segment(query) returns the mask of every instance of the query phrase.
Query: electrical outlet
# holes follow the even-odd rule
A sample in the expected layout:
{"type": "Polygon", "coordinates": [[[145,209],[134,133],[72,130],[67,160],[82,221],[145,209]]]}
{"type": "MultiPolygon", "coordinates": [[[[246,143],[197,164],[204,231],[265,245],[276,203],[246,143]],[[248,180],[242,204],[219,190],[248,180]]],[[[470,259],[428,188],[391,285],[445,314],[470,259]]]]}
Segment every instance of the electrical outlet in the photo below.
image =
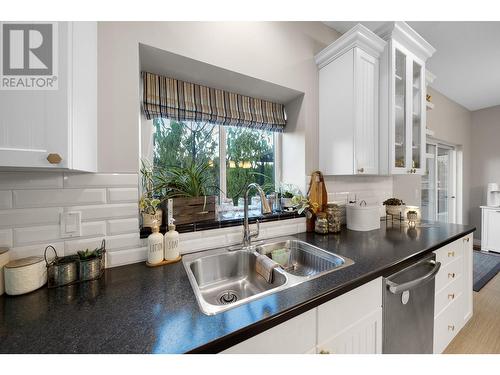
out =
{"type": "Polygon", "coordinates": [[[69,212],[64,212],[60,214],[60,238],[66,238],[77,237],[81,236],[81,211],[71,211],[69,212]]]}

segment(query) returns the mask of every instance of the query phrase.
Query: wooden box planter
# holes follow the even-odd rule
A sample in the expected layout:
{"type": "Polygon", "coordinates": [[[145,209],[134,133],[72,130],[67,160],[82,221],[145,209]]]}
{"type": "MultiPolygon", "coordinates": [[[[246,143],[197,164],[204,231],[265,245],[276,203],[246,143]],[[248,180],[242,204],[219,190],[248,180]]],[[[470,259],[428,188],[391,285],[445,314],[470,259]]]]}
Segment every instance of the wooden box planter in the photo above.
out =
{"type": "MultiPolygon", "coordinates": [[[[217,196],[205,196],[201,197],[173,198],[173,217],[176,225],[207,221],[212,221],[216,220],[216,206],[217,196]]],[[[167,215],[167,199],[162,202],[164,214],[167,215]]],[[[166,217],[164,222],[167,223],[166,217]]]]}

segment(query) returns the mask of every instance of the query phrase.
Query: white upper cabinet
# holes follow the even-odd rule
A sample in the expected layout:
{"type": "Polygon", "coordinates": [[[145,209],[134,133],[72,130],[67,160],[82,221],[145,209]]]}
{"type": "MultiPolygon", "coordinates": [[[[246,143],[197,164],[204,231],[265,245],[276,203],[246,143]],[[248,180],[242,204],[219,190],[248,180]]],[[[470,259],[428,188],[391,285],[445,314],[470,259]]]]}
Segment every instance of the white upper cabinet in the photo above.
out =
{"type": "Polygon", "coordinates": [[[425,75],[425,61],[434,54],[435,49],[410,27],[405,22],[389,22],[375,32],[388,43],[381,58],[380,74],[380,174],[424,174],[425,170],[426,94],[425,75]]]}
{"type": "MultiPolygon", "coordinates": [[[[74,170],[95,172],[97,167],[97,22],[58,22],[53,24],[55,57],[54,64],[58,88],[51,90],[20,90],[6,89],[0,90],[0,168],[43,168],[63,170],[74,170]]],[[[10,37],[11,43],[15,40],[10,37]]]]}
{"type": "Polygon", "coordinates": [[[325,175],[349,175],[378,174],[379,166],[379,56],[383,52],[386,43],[379,37],[362,25],[358,24],[353,28],[315,56],[319,71],[319,167],[325,175]]]}

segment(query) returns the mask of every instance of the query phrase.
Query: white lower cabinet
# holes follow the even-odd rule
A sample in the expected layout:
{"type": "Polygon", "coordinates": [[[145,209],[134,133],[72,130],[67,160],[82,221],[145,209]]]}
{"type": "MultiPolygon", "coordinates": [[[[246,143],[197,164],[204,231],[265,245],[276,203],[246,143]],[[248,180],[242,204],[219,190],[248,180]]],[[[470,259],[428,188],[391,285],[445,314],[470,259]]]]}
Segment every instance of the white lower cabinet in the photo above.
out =
{"type": "Polygon", "coordinates": [[[331,354],[373,354],[382,352],[382,278],[378,278],[341,296],[318,307],[318,353],[331,354]]]}
{"type": "Polygon", "coordinates": [[[435,304],[434,329],[434,353],[442,353],[453,339],[472,316],[473,302],[473,281],[472,276],[473,266],[472,259],[473,255],[472,251],[473,236],[470,234],[445,246],[435,251],[436,256],[436,260],[442,264],[441,268],[436,277],[435,304]]]}
{"type": "Polygon", "coordinates": [[[321,353],[381,353],[382,343],[382,279],[378,278],[322,305],[253,337],[222,352],[229,354],[273,354],[286,353],[290,354],[321,353]]]}
{"type": "Polygon", "coordinates": [[[305,313],[291,319],[272,328],[238,344],[223,351],[222,354],[303,354],[316,352],[316,328],[317,324],[316,309],[311,309],[305,313]]]}

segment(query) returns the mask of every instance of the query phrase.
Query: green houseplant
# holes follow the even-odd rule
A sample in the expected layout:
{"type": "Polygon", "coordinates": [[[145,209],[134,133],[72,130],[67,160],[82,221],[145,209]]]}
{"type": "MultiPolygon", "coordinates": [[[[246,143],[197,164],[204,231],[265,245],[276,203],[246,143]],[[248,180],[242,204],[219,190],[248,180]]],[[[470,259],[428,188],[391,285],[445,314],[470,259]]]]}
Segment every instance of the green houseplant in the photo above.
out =
{"type": "Polygon", "coordinates": [[[385,206],[387,214],[393,216],[399,216],[403,211],[405,204],[401,199],[395,198],[389,198],[383,202],[384,207],[385,206]]]}
{"type": "Polygon", "coordinates": [[[142,194],[139,203],[140,212],[141,212],[143,220],[143,227],[148,227],[161,226],[162,222],[162,210],[159,208],[161,201],[158,197],[157,187],[153,170],[153,167],[149,161],[142,159],[141,162],[141,178],[142,194]]]}
{"type": "Polygon", "coordinates": [[[156,186],[156,190],[164,197],[163,204],[169,199],[173,199],[173,214],[176,224],[182,224],[215,219],[215,203],[217,198],[215,194],[219,189],[215,184],[212,176],[209,172],[210,164],[206,163],[191,163],[186,166],[175,166],[159,171],[155,179],[156,186]]]}

